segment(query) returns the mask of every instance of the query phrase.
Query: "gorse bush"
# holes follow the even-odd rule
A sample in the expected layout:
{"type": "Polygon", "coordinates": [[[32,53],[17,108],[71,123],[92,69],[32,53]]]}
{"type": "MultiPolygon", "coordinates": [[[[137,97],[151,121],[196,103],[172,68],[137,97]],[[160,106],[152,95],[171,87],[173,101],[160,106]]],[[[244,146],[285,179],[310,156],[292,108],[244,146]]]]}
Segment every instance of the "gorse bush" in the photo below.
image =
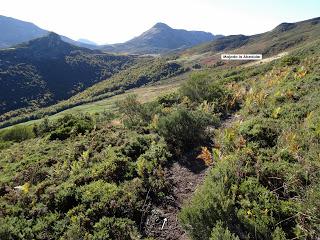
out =
{"type": "Polygon", "coordinates": [[[217,126],[219,121],[216,117],[206,114],[200,111],[191,111],[183,107],[179,107],[174,111],[164,116],[160,117],[157,126],[157,132],[164,137],[166,141],[170,144],[170,146],[178,151],[183,151],[193,147],[197,146],[207,139],[208,135],[205,129],[209,126],[217,126]]]}
{"type": "Polygon", "coordinates": [[[212,80],[208,74],[204,73],[198,73],[192,75],[190,79],[185,83],[181,86],[180,91],[181,95],[188,97],[191,101],[199,103],[206,101],[211,102],[215,104],[215,110],[220,113],[225,113],[228,103],[228,101],[231,95],[229,92],[218,83],[212,80]]]}
{"type": "Polygon", "coordinates": [[[0,133],[0,139],[4,140],[5,141],[9,141],[20,142],[34,137],[34,135],[32,127],[26,126],[16,126],[6,130],[2,130],[0,133]]]}
{"type": "Polygon", "coordinates": [[[248,120],[242,123],[239,130],[241,135],[243,136],[246,141],[250,142],[254,142],[258,144],[259,146],[264,147],[272,147],[276,145],[277,141],[278,134],[278,130],[276,128],[276,123],[269,121],[258,119],[251,119],[253,120],[248,120]]]}
{"type": "Polygon", "coordinates": [[[130,95],[123,100],[118,102],[117,104],[119,111],[119,112],[123,114],[123,121],[126,127],[131,128],[138,128],[144,126],[146,126],[148,122],[150,119],[150,114],[147,110],[145,106],[138,101],[136,95],[130,95]]]}
{"type": "MultiPolygon", "coordinates": [[[[90,132],[94,127],[94,123],[92,118],[88,116],[79,116],[65,115],[65,116],[57,120],[48,130],[50,129],[50,133],[49,138],[51,140],[64,140],[68,138],[73,135],[74,137],[78,134],[85,134],[86,132],[90,132]]],[[[46,124],[45,122],[42,124],[46,124]]]]}
{"type": "Polygon", "coordinates": [[[116,239],[114,240],[124,240],[139,239],[139,236],[138,231],[135,226],[135,224],[132,220],[124,218],[122,219],[111,217],[112,218],[104,217],[99,221],[99,222],[94,225],[94,234],[92,237],[93,240],[116,239]]]}
{"type": "Polygon", "coordinates": [[[285,57],[282,61],[282,64],[285,66],[289,66],[296,65],[300,63],[300,59],[296,56],[289,56],[285,57]]]}
{"type": "Polygon", "coordinates": [[[224,228],[222,224],[222,222],[218,222],[213,229],[211,233],[210,240],[239,240],[239,237],[238,237],[230,232],[229,230],[224,228]]]}
{"type": "Polygon", "coordinates": [[[236,201],[235,197],[237,189],[236,164],[236,159],[227,159],[222,162],[218,162],[209,174],[204,183],[198,190],[192,199],[191,202],[182,209],[179,216],[181,222],[183,226],[188,232],[193,239],[209,239],[211,235],[212,230],[216,225],[221,220],[227,228],[228,227],[231,232],[237,227],[237,223],[233,221],[236,219],[235,205],[236,201]]]}
{"type": "Polygon", "coordinates": [[[166,107],[171,107],[171,106],[179,104],[181,101],[181,96],[176,92],[170,92],[172,93],[165,94],[159,97],[158,96],[157,102],[163,106],[166,107]]]}

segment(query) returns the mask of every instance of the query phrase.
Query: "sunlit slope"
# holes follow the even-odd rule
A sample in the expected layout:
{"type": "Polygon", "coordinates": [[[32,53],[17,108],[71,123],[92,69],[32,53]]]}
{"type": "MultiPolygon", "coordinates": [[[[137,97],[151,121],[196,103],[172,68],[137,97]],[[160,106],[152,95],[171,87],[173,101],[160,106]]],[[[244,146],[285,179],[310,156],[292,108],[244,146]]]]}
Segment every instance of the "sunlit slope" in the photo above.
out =
{"type": "Polygon", "coordinates": [[[188,61],[188,59],[192,59],[193,61],[197,61],[203,64],[213,65],[219,61],[221,53],[260,53],[264,55],[264,57],[269,57],[285,51],[291,50],[295,48],[319,39],[320,35],[320,17],[296,23],[282,23],[272,30],[264,33],[250,36],[240,35],[236,35],[221,37],[209,43],[198,46],[185,51],[181,56],[182,60],[188,61]]]}

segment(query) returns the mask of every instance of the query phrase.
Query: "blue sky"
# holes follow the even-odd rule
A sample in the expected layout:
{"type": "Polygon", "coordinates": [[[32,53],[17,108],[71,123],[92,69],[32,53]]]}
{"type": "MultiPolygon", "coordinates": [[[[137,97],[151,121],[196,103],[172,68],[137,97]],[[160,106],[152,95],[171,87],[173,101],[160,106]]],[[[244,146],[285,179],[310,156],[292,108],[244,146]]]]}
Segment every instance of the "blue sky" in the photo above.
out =
{"type": "Polygon", "coordinates": [[[0,14],[32,22],[41,27],[75,39],[86,38],[99,43],[111,43],[122,42],[140,34],[158,22],[164,22],[174,28],[193,30],[201,30],[223,35],[238,34],[245,34],[249,35],[268,31],[282,22],[295,22],[320,16],[320,0],[204,0],[1,0],[0,9],[0,14]]]}

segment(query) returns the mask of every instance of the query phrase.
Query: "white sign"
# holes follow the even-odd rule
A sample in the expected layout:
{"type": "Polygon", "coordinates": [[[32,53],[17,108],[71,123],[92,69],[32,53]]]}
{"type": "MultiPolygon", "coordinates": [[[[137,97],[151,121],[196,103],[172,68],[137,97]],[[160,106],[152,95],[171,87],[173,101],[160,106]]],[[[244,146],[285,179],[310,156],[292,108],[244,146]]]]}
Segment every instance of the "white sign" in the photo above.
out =
{"type": "Polygon", "coordinates": [[[224,60],[262,60],[262,54],[221,54],[221,59],[224,60]]]}

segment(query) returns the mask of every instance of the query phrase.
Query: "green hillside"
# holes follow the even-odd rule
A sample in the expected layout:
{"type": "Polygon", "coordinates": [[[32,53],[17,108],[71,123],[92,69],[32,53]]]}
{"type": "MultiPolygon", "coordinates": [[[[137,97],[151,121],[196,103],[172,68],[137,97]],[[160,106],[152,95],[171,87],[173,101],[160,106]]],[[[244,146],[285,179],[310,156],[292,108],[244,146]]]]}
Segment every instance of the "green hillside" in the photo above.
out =
{"type": "Polygon", "coordinates": [[[2,239],[20,238],[59,239],[99,239],[102,235],[115,239],[137,239],[147,235],[145,219],[152,209],[170,195],[171,185],[164,176],[171,164],[192,149],[200,155],[201,147],[208,146],[209,152],[198,160],[212,166],[203,186],[196,192],[190,203],[185,205],[180,214],[182,224],[193,239],[215,239],[216,234],[232,234],[233,239],[270,239],[271,232],[273,239],[305,237],[312,239],[319,237],[319,179],[319,167],[318,114],[320,110],[319,102],[319,41],[294,52],[285,58],[256,67],[239,67],[231,72],[227,70],[204,70],[192,75],[178,92],[166,95],[148,103],[141,104],[132,95],[118,103],[119,111],[116,115],[103,113],[95,116],[66,116],[57,120],[45,120],[34,127],[15,127],[1,132],[2,143],[0,156],[2,169],[1,183],[1,227],[0,235],[2,239]],[[228,124],[218,124],[236,111],[237,120],[230,120],[228,124]],[[215,128],[214,132],[207,132],[208,127],[215,128]],[[14,186],[22,186],[20,191],[14,190],[14,186]],[[146,198],[149,208],[144,204],[146,198]]]}
{"type": "Polygon", "coordinates": [[[110,77],[114,74],[126,68],[134,63],[134,58],[129,56],[117,56],[74,46],[62,41],[58,35],[52,33],[48,36],[36,39],[9,49],[0,50],[0,114],[13,110],[24,108],[34,108],[47,106],[68,98],[100,81],[104,80],[110,77]]]}
{"type": "Polygon", "coordinates": [[[9,126],[13,124],[41,118],[48,115],[52,115],[70,108],[84,104],[99,101],[123,93],[127,90],[137,88],[155,83],[159,81],[174,77],[180,75],[188,70],[181,65],[174,62],[170,62],[165,59],[148,58],[141,58],[132,66],[119,72],[113,76],[94,85],[66,100],[45,108],[24,108],[8,112],[0,116],[0,127],[9,126]]]}
{"type": "MultiPolygon", "coordinates": [[[[231,236],[225,239],[315,239],[319,236],[320,225],[319,210],[319,157],[319,137],[318,132],[320,107],[319,102],[320,91],[319,84],[320,49],[318,41],[305,47],[282,59],[267,65],[235,71],[230,77],[224,79],[231,88],[235,90],[237,98],[242,98],[241,107],[234,118],[229,121],[224,127],[215,132],[212,156],[215,156],[213,166],[203,185],[195,194],[190,203],[183,208],[180,217],[182,223],[193,239],[214,239],[218,236],[231,236]]],[[[213,78],[219,78],[218,74],[213,78]]]]}
{"type": "MultiPolygon", "coordinates": [[[[289,51],[299,46],[302,46],[320,38],[320,17],[295,23],[283,23],[268,32],[250,36],[240,35],[236,35],[221,37],[209,43],[203,44],[187,50],[181,56],[188,62],[189,58],[193,64],[196,61],[204,65],[213,65],[220,61],[220,57],[221,53],[258,53],[263,54],[264,57],[269,57],[285,51],[289,51]]],[[[233,62],[228,64],[229,66],[232,64],[239,64],[239,62],[233,62]]]]}

